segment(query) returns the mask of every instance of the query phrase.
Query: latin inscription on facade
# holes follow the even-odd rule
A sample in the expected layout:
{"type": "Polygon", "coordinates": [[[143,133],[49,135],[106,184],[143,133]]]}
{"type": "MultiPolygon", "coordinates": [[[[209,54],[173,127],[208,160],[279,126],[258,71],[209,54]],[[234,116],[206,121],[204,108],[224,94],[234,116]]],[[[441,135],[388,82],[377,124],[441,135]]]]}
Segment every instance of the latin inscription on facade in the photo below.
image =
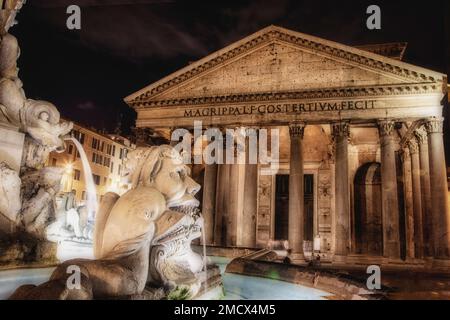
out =
{"type": "Polygon", "coordinates": [[[252,115],[281,114],[295,114],[321,112],[336,112],[344,110],[360,110],[375,109],[375,100],[359,100],[357,101],[327,102],[293,103],[271,104],[249,105],[223,106],[213,106],[202,108],[198,108],[186,109],[184,112],[184,117],[188,118],[217,116],[231,116],[252,115]]]}

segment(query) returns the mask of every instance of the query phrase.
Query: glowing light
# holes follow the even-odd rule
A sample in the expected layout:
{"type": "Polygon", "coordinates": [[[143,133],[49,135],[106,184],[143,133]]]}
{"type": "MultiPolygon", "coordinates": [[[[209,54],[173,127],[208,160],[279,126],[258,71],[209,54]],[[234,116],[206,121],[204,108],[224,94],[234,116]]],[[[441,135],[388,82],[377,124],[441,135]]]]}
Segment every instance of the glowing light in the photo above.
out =
{"type": "Polygon", "coordinates": [[[71,163],[67,163],[65,166],[65,170],[66,174],[71,174],[73,170],[73,164],[71,163]]]}

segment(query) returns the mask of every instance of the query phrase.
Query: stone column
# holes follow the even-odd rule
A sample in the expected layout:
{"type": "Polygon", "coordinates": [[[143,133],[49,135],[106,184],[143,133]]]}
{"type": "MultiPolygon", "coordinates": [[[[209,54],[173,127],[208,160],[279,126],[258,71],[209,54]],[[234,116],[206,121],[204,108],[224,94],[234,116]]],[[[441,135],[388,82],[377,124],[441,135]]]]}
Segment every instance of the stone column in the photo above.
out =
{"type": "Polygon", "coordinates": [[[304,122],[296,122],[298,123],[293,123],[289,126],[290,138],[290,164],[289,187],[289,223],[288,232],[289,244],[291,251],[291,258],[294,260],[300,260],[304,258],[303,253],[304,229],[304,178],[303,143],[304,132],[306,125],[304,122]]]}
{"type": "Polygon", "coordinates": [[[225,245],[229,247],[237,246],[237,235],[238,219],[239,211],[238,213],[239,199],[238,185],[239,183],[239,165],[235,164],[229,165],[230,169],[229,177],[228,200],[228,213],[227,228],[226,241],[225,245]]]}
{"type": "Polygon", "coordinates": [[[218,164],[205,164],[203,190],[202,209],[202,213],[204,220],[205,244],[208,245],[212,245],[214,242],[214,218],[216,199],[217,176],[217,172],[218,164]]]}
{"type": "Polygon", "coordinates": [[[412,181],[411,158],[409,148],[405,147],[402,151],[402,163],[403,167],[404,187],[405,213],[405,228],[406,250],[406,258],[415,258],[414,247],[414,216],[413,193],[412,181]]]}
{"type": "Polygon", "coordinates": [[[214,244],[217,246],[225,246],[225,238],[227,233],[228,225],[227,216],[229,200],[228,201],[229,194],[228,189],[229,183],[229,179],[230,165],[224,164],[218,164],[218,177],[216,191],[216,210],[214,222],[214,244]]]}
{"type": "Polygon", "coordinates": [[[348,148],[349,128],[348,123],[342,122],[340,123],[332,124],[333,135],[336,143],[335,160],[335,231],[335,255],[340,256],[345,256],[348,254],[350,247],[349,239],[350,221],[349,182],[348,170],[348,148]]]}
{"type": "Polygon", "coordinates": [[[422,206],[421,201],[422,197],[421,193],[420,176],[420,168],[419,149],[418,144],[414,138],[408,142],[408,146],[410,151],[411,157],[412,185],[413,191],[413,201],[414,223],[415,258],[423,258],[423,237],[422,214],[422,206]]]}
{"type": "Polygon", "coordinates": [[[229,203],[228,208],[228,221],[226,241],[226,246],[241,246],[242,243],[241,238],[243,225],[242,220],[243,208],[245,175],[245,129],[241,127],[234,129],[233,143],[234,147],[234,163],[229,165],[230,169],[228,192],[229,196],[228,199],[229,203]]]}
{"type": "Polygon", "coordinates": [[[254,129],[247,129],[246,152],[245,176],[244,191],[244,199],[243,208],[242,227],[241,244],[243,247],[256,248],[256,223],[257,209],[258,187],[258,164],[251,160],[255,160],[250,153],[257,153],[258,149],[258,142],[257,131],[254,129]],[[255,141],[257,145],[253,145],[255,141]]]}
{"type": "Polygon", "coordinates": [[[227,219],[228,219],[229,191],[230,165],[226,163],[226,135],[227,134],[223,133],[222,140],[223,149],[222,160],[220,164],[218,164],[217,173],[216,200],[214,226],[214,244],[217,246],[225,246],[225,238],[227,233],[228,223],[227,219]]]}
{"type": "Polygon", "coordinates": [[[395,149],[395,122],[388,120],[380,120],[378,123],[380,137],[381,153],[381,167],[382,189],[383,232],[383,253],[385,257],[393,259],[400,259],[399,217],[398,204],[397,181],[395,149]]]}
{"type": "Polygon", "coordinates": [[[446,259],[450,258],[450,220],[448,204],[448,189],[444,149],[443,136],[443,119],[439,118],[432,118],[427,120],[425,125],[428,135],[429,160],[430,172],[431,199],[432,209],[434,256],[441,259],[446,259]]]}
{"type": "Polygon", "coordinates": [[[421,181],[422,207],[422,223],[423,227],[424,249],[424,255],[428,257],[433,256],[432,222],[431,193],[429,163],[428,138],[426,130],[423,127],[415,131],[415,135],[417,139],[419,146],[419,150],[421,181]]]}

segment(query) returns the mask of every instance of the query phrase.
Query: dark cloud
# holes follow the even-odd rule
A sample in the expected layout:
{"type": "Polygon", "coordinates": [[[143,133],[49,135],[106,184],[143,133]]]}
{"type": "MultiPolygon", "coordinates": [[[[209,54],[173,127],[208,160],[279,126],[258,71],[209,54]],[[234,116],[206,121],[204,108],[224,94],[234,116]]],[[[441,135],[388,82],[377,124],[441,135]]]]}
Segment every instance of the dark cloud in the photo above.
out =
{"type": "Polygon", "coordinates": [[[83,102],[77,105],[77,108],[81,110],[91,110],[95,108],[95,104],[91,101],[85,101],[87,102],[83,102]]]}
{"type": "Polygon", "coordinates": [[[32,0],[33,5],[40,7],[46,8],[50,8],[67,7],[71,5],[75,4],[82,7],[99,6],[109,7],[119,5],[130,5],[145,4],[166,3],[175,2],[172,0],[112,0],[79,0],[73,1],[75,0],[32,0]]]}

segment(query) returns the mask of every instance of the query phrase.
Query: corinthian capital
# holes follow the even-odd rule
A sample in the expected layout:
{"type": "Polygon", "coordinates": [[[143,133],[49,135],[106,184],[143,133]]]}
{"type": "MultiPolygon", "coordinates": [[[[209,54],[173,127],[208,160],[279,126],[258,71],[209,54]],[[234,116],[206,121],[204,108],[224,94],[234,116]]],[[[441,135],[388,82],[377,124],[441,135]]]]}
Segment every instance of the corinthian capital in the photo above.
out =
{"type": "Polygon", "coordinates": [[[303,139],[304,135],[304,131],[306,126],[306,123],[304,122],[294,122],[289,125],[289,132],[291,137],[294,138],[299,138],[303,139]]]}
{"type": "Polygon", "coordinates": [[[420,146],[427,143],[427,136],[428,138],[427,132],[424,127],[420,127],[420,128],[415,130],[414,133],[415,136],[420,146]]]}
{"type": "Polygon", "coordinates": [[[332,124],[332,133],[334,137],[349,137],[350,131],[349,125],[348,122],[338,122],[332,124]]]}
{"type": "Polygon", "coordinates": [[[425,126],[426,130],[428,134],[437,133],[443,133],[443,118],[431,118],[426,121],[425,126]]]}
{"type": "Polygon", "coordinates": [[[411,155],[416,154],[419,152],[419,146],[415,138],[412,138],[409,142],[408,140],[408,145],[410,152],[411,155]]]}
{"type": "Polygon", "coordinates": [[[393,134],[394,133],[395,125],[395,121],[391,120],[379,120],[378,123],[378,127],[380,136],[389,136],[393,134]]]}

